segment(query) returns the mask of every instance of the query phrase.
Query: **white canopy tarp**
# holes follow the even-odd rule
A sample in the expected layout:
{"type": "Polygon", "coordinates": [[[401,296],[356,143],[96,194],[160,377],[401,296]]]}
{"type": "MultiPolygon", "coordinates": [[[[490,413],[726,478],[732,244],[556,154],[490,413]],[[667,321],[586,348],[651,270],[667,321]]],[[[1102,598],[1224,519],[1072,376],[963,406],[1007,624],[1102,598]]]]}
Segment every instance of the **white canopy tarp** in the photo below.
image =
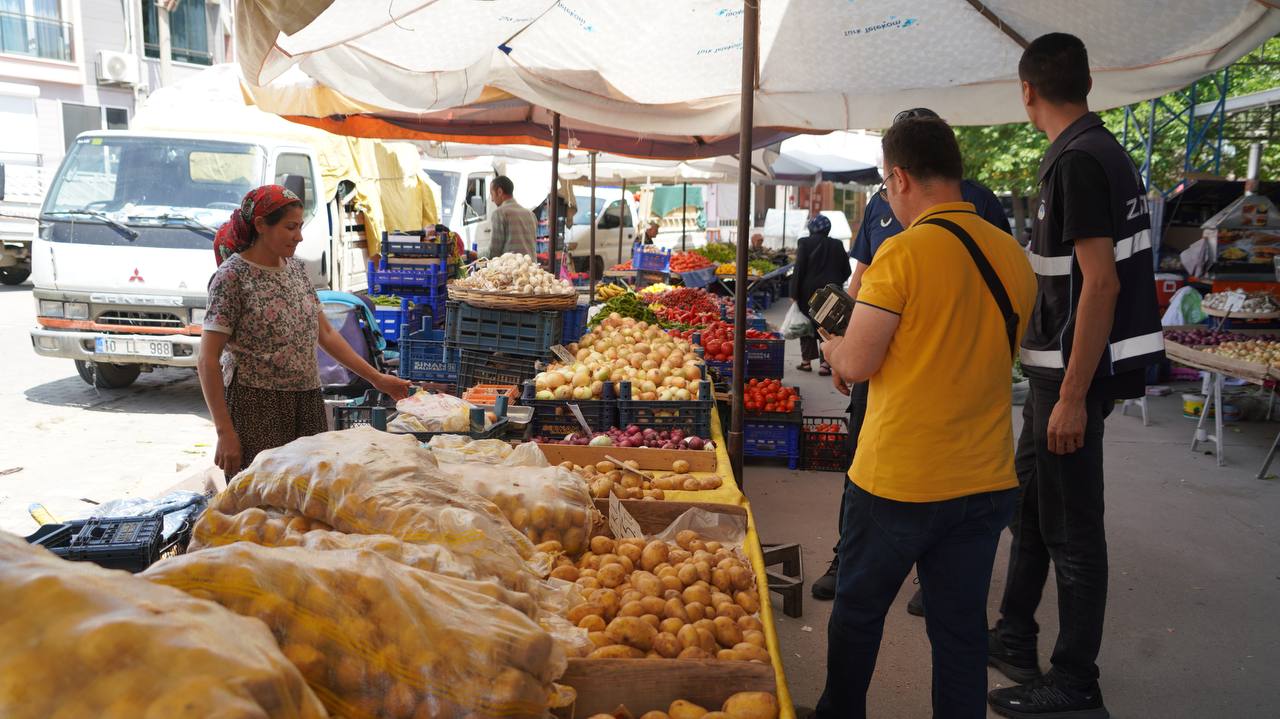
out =
{"type": "MultiPolygon", "coordinates": [[[[513,97],[520,100],[503,115],[493,103],[454,117],[457,126],[487,124],[486,114],[509,124],[546,125],[527,110],[541,107],[583,124],[583,138],[591,128],[623,128],[638,136],[702,138],[695,146],[732,137],[738,130],[743,5],[732,0],[685,0],[681,2],[553,0],[409,0],[371,5],[367,0],[244,0],[236,3],[239,59],[251,84],[265,85],[295,66],[334,92],[324,109],[267,107],[276,112],[324,117],[332,113],[382,115],[410,128],[426,113],[513,97]]],[[[764,0],[760,5],[760,60],[754,126],[803,132],[886,126],[898,110],[928,105],[954,124],[984,124],[1024,120],[1015,70],[1025,42],[1049,31],[1078,34],[1088,46],[1094,79],[1091,103],[1096,108],[1120,106],[1178,89],[1236,59],[1280,31],[1280,8],[1257,0],[1074,0],[1068,3],[1045,0],[858,0],[764,0]]],[[[625,154],[644,154],[641,145],[625,154]]],[[[428,122],[420,127],[448,128],[428,122]]]]}

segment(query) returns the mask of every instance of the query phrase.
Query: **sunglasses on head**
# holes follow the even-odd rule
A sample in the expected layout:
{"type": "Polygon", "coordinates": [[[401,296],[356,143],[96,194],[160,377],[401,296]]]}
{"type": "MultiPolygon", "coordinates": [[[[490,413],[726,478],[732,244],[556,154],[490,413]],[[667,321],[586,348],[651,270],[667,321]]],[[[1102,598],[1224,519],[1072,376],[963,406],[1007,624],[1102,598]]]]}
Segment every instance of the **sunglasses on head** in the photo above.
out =
{"type": "Polygon", "coordinates": [[[939,118],[938,114],[930,109],[926,108],[914,108],[899,112],[894,116],[892,124],[896,124],[901,121],[909,119],[920,118],[939,118]]]}

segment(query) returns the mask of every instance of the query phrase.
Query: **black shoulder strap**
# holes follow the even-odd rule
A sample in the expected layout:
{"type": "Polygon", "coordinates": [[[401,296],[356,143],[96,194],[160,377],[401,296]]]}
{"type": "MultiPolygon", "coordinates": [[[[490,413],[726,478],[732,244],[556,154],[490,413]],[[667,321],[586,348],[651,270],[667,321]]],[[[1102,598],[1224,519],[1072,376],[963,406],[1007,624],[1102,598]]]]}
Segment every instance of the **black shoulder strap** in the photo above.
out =
{"type": "Polygon", "coordinates": [[[933,224],[947,230],[957,237],[965,247],[972,258],[1002,314],[1006,328],[1011,356],[1017,357],[1017,332],[1021,320],[1015,311],[1005,289],[996,272],[971,236],[959,225],[949,220],[935,217],[925,220],[920,224],[933,224]]]}

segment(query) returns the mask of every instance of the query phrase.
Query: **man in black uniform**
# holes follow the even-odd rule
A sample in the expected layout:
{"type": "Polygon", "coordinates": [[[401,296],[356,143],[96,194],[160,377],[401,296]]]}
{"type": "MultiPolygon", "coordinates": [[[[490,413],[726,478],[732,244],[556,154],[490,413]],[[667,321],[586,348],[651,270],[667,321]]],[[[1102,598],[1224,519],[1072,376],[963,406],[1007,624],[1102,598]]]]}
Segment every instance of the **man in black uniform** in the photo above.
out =
{"type": "Polygon", "coordinates": [[[989,662],[1022,686],[990,691],[989,702],[996,713],[1017,718],[1103,719],[1109,716],[1100,693],[1096,660],[1101,644],[1108,576],[1104,521],[1103,445],[1104,423],[1118,399],[1141,397],[1145,390],[1145,368],[1163,358],[1163,342],[1155,296],[1149,217],[1144,186],[1129,156],[1086,104],[1091,82],[1086,48],[1077,37],[1056,33],[1039,37],[1026,48],[1019,65],[1023,99],[1030,120],[1052,142],[1039,168],[1040,194],[1028,253],[1039,285],[1035,309],[1021,349],[1022,366],[1032,383],[1015,462],[1023,494],[1011,524],[1013,539],[1000,619],[989,638],[989,662]],[[1034,618],[1051,561],[1057,578],[1060,629],[1049,672],[1041,676],[1036,656],[1037,625],[1034,618]]]}

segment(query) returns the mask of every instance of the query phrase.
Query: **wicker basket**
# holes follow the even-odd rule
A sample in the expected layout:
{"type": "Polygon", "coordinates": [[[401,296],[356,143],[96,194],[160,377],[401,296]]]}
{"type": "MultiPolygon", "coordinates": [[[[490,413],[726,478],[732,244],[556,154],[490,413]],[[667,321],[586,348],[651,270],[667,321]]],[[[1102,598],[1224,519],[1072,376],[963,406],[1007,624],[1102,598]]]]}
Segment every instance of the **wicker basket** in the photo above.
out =
{"type": "Polygon", "coordinates": [[[449,283],[448,288],[449,299],[461,301],[476,307],[517,311],[563,310],[575,308],[578,296],[576,292],[555,295],[537,294],[520,294],[484,291],[459,287],[454,283],[449,283]]]}

